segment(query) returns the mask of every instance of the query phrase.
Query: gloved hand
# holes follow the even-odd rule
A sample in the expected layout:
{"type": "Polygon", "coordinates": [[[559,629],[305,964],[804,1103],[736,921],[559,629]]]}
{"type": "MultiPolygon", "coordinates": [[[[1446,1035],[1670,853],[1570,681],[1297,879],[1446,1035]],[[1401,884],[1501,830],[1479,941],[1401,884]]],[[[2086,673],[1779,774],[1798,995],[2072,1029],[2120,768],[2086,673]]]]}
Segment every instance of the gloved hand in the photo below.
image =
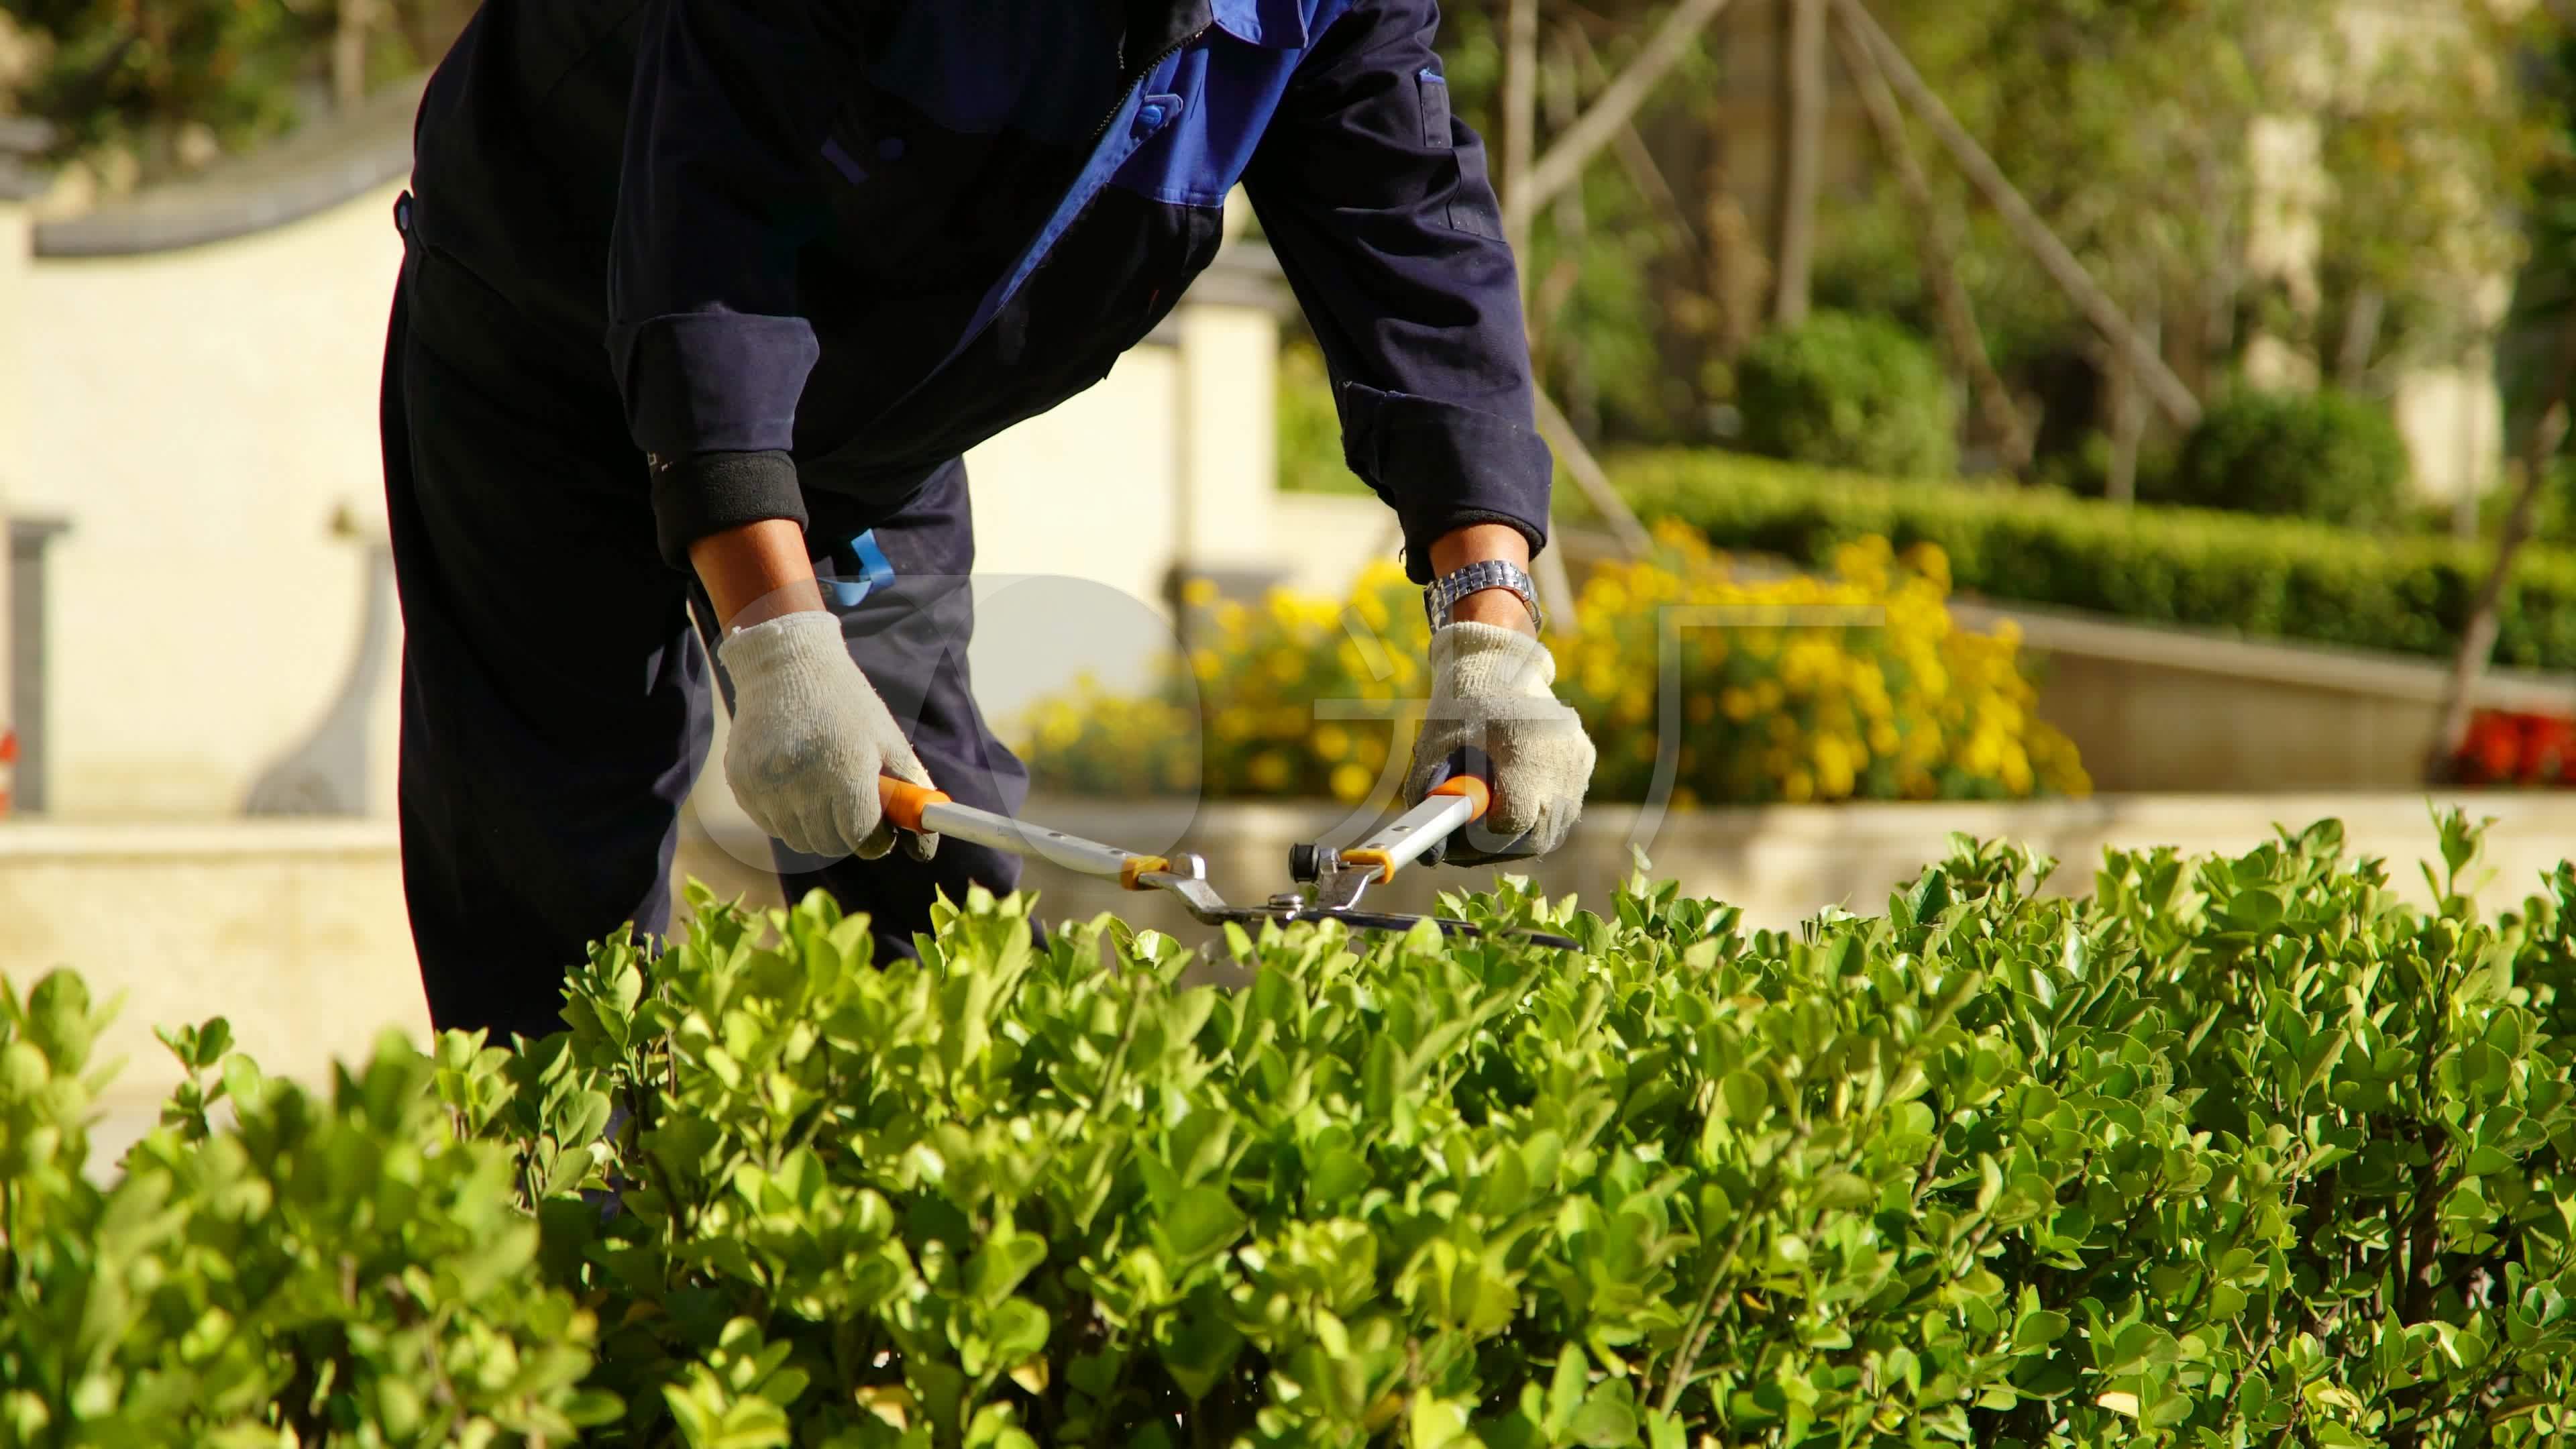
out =
{"type": "MultiPolygon", "coordinates": [[[[754,822],[795,850],[816,856],[879,858],[893,846],[898,830],[883,817],[877,778],[884,773],[927,787],[933,783],[883,701],[848,654],[838,617],[828,611],[808,610],[783,615],[729,635],[719,646],[719,657],[735,685],[735,710],[724,765],[735,798],[754,822]]],[[[937,835],[906,835],[907,855],[927,861],[937,846],[937,835]]]]}
{"type": "Polygon", "coordinates": [[[1407,778],[1405,800],[1417,804],[1441,778],[1447,762],[1461,749],[1481,750],[1491,765],[1492,804],[1486,817],[1458,831],[1425,858],[1429,863],[1476,864],[1541,856],[1562,845],[1578,818],[1597,755],[1575,712],[1553,696],[1554,658],[1538,639],[1497,625],[1461,621],[1435,630],[1430,644],[1432,691],[1407,778]]]}

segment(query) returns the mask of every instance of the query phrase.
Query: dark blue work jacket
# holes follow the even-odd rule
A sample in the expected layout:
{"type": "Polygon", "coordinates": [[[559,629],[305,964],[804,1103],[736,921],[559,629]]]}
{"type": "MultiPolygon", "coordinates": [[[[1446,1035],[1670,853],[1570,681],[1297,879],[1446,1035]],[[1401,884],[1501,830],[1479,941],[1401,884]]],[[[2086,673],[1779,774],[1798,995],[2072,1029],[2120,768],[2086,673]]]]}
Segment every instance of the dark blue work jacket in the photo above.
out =
{"type": "Polygon", "coordinates": [[[676,567],[697,537],[762,518],[862,525],[958,453],[1092,385],[1157,324],[1218,249],[1223,200],[1240,181],[1322,346],[1337,389],[1349,464],[1399,513],[1414,577],[1426,577],[1430,541],[1470,521],[1505,521],[1542,543],[1552,462],[1536,431],[1515,272],[1477,138],[1452,116],[1437,55],[1434,0],[488,0],[430,83],[416,136],[414,238],[479,279],[532,327],[528,366],[571,366],[604,343],[629,432],[647,458],[660,548],[676,567]]]}

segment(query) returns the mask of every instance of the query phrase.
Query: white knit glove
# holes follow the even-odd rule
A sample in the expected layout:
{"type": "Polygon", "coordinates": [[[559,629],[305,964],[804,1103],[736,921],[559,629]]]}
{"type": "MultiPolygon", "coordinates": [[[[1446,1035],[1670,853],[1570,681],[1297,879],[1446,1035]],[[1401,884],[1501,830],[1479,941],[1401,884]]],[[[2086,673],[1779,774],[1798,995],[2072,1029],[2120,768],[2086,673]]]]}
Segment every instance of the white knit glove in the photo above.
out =
{"type": "MultiPolygon", "coordinates": [[[[720,644],[719,657],[735,685],[735,707],[724,768],[737,802],[756,824],[798,852],[835,859],[854,854],[863,859],[881,858],[894,844],[897,828],[883,818],[877,778],[886,773],[925,787],[933,783],[886,706],[847,652],[837,615],[811,609],[784,615],[733,633],[720,644]]],[[[926,861],[937,845],[937,835],[906,836],[907,854],[926,861]]]]}
{"type": "Polygon", "coordinates": [[[1578,819],[1597,755],[1574,710],[1554,697],[1555,659],[1539,640],[1508,628],[1463,621],[1437,629],[1430,640],[1432,691],[1407,778],[1405,800],[1418,804],[1461,749],[1482,751],[1489,765],[1493,804],[1485,818],[1460,830],[1426,859],[1459,865],[1543,856],[1562,845],[1578,819]]]}

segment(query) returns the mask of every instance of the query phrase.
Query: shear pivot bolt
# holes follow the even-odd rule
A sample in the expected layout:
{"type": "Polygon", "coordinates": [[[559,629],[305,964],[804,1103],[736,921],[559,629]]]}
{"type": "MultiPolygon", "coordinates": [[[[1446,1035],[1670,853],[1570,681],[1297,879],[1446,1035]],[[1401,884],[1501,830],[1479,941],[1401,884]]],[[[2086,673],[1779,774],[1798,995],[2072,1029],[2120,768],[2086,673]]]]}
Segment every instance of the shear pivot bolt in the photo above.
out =
{"type": "Polygon", "coordinates": [[[1338,852],[1312,843],[1291,845],[1289,866],[1292,879],[1303,882],[1311,882],[1319,880],[1339,867],[1338,852]]]}

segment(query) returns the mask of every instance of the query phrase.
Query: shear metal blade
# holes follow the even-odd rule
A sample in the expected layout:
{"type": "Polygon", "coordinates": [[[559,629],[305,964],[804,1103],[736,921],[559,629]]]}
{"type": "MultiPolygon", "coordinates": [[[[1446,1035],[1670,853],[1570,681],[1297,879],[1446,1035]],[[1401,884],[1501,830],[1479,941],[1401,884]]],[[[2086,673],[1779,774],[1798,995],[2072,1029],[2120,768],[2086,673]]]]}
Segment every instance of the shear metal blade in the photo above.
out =
{"type": "Polygon", "coordinates": [[[1516,930],[1493,933],[1471,923],[1443,917],[1366,911],[1334,906],[1310,905],[1272,908],[1262,913],[1283,922],[1332,920],[1355,929],[1403,933],[1428,920],[1448,935],[1466,938],[1481,938],[1493,934],[1555,949],[1576,950],[1580,945],[1570,938],[1555,933],[1532,930],[1516,930]]]}

